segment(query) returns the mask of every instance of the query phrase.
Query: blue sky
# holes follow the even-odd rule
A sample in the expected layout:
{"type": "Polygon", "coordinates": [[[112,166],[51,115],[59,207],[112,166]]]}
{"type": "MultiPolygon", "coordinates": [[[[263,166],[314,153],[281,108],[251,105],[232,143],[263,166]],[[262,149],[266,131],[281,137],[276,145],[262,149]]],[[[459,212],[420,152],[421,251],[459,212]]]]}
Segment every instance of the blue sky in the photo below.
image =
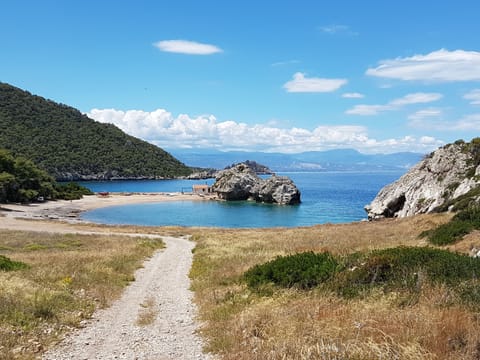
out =
{"type": "Polygon", "coordinates": [[[476,1],[306,1],[132,1],[118,0],[90,1],[15,0],[3,1],[0,17],[0,80],[53,100],[73,106],[98,121],[113,123],[129,133],[168,149],[183,148],[214,148],[222,150],[254,150],[284,152],[354,148],[364,153],[408,151],[425,152],[460,138],[467,140],[480,135],[480,3],[476,1]]]}

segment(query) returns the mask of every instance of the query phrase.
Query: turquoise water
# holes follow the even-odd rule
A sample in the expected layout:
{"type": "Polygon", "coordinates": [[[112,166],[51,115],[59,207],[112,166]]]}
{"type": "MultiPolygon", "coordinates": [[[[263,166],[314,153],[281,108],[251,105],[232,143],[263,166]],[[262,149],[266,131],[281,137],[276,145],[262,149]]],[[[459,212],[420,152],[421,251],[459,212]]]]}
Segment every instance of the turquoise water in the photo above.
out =
{"type": "MultiPolygon", "coordinates": [[[[362,173],[328,172],[317,173],[283,173],[278,175],[290,176],[302,193],[302,204],[294,206],[283,206],[259,204],[253,202],[183,201],[115,206],[93,210],[82,214],[83,219],[94,222],[108,224],[125,224],[158,226],[165,225],[222,227],[234,228],[285,227],[307,226],[325,223],[341,223],[367,219],[363,207],[371,201],[383,186],[399,178],[403,173],[396,172],[362,173]]],[[[178,180],[154,180],[144,181],[82,182],[81,184],[96,192],[100,191],[119,192],[169,192],[190,191],[193,184],[202,184],[206,181],[178,180]]],[[[206,182],[211,184],[213,179],[206,182]]]]}

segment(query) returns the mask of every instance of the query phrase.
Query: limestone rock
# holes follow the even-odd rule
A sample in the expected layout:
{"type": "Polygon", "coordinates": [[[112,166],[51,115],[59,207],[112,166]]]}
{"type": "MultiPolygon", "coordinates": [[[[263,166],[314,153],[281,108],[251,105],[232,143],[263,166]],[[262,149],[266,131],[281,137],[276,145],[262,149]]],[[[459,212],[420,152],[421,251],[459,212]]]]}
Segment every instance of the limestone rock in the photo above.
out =
{"type": "Polygon", "coordinates": [[[431,212],[447,202],[460,196],[479,186],[479,177],[475,175],[480,169],[476,167],[473,154],[469,143],[457,142],[440,148],[427,156],[398,180],[384,187],[370,204],[365,207],[369,219],[376,219],[386,217],[403,217],[423,213],[431,212]]]}
{"type": "Polygon", "coordinates": [[[219,172],[213,185],[212,190],[217,193],[219,198],[227,200],[242,200],[253,199],[258,202],[273,203],[284,205],[300,204],[300,192],[291,179],[285,177],[273,176],[265,180],[261,179],[250,167],[243,163],[219,172]]]}
{"type": "Polygon", "coordinates": [[[256,200],[260,202],[273,203],[277,203],[283,205],[291,205],[300,203],[300,192],[291,179],[287,177],[274,175],[261,183],[256,189],[256,200]]]}
{"type": "Polygon", "coordinates": [[[222,199],[229,200],[247,200],[252,196],[253,190],[258,183],[260,178],[256,175],[254,171],[244,164],[238,164],[234,167],[221,171],[217,175],[216,180],[211,189],[222,199]]]}

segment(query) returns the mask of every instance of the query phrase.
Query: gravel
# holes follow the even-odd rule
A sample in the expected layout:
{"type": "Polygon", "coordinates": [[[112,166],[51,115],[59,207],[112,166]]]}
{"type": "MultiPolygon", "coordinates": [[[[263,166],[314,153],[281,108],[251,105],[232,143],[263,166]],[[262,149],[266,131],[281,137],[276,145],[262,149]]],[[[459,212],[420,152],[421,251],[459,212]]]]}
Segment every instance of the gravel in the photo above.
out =
{"type": "Polygon", "coordinates": [[[166,245],[166,249],[156,252],[152,258],[145,262],[144,266],[135,273],[135,281],[127,287],[121,298],[108,309],[100,310],[80,329],[69,336],[56,348],[44,354],[43,360],[82,359],[146,359],[150,360],[179,359],[212,359],[209,355],[202,353],[202,341],[196,333],[197,325],[195,321],[196,308],[192,302],[192,293],[189,289],[190,284],[188,276],[192,261],[192,251],[194,243],[184,238],[162,237],[166,245]],[[147,311],[150,315],[150,323],[138,325],[139,318],[147,311]]]}

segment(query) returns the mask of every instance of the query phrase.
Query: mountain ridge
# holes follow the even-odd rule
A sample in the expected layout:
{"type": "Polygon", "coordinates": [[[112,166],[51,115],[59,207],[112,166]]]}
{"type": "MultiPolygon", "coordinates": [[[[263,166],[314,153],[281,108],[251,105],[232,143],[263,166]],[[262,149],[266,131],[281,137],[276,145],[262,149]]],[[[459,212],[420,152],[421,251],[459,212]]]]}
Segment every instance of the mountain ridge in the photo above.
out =
{"type": "Polygon", "coordinates": [[[58,180],[84,180],[172,178],[191,174],[192,170],[163,149],[147,142],[126,134],[114,125],[96,122],[72,107],[52,101],[0,81],[0,147],[10,151],[13,155],[26,157],[58,180]]]}
{"type": "Polygon", "coordinates": [[[419,153],[403,152],[388,154],[363,154],[353,149],[342,149],[322,151],[312,151],[294,154],[237,151],[223,152],[218,150],[206,149],[169,149],[170,152],[183,162],[193,167],[206,168],[222,169],[233,163],[239,163],[243,162],[247,159],[253,159],[258,162],[267,165],[271,170],[276,172],[301,171],[382,171],[405,170],[409,168],[419,161],[425,155],[419,153]]]}

